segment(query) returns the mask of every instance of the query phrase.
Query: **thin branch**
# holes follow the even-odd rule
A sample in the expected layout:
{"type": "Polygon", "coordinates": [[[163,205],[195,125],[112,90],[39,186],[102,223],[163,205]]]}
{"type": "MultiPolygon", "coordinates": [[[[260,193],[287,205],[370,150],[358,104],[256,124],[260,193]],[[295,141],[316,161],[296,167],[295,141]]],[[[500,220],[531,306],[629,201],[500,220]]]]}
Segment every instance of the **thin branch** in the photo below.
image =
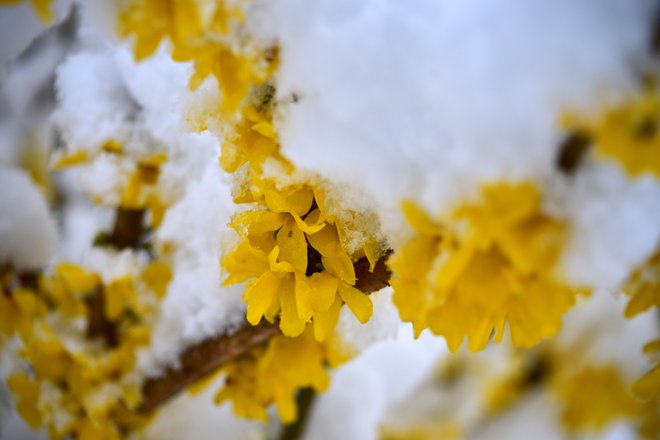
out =
{"type": "MultiPolygon", "coordinates": [[[[235,333],[221,335],[209,338],[185,350],[180,356],[180,366],[176,368],[170,368],[160,377],[148,379],[143,388],[143,402],[139,409],[140,413],[150,413],[162,404],[179,393],[187,387],[215,371],[226,363],[235,359],[267,341],[272,337],[280,333],[278,325],[262,321],[259,325],[253,326],[246,324],[235,333]]],[[[355,270],[357,279],[356,288],[368,294],[378,290],[389,285],[390,273],[385,263],[391,252],[387,251],[378,261],[373,272],[369,272],[369,262],[365,257],[355,262],[355,270]]]]}
{"type": "Polygon", "coordinates": [[[225,334],[207,339],[183,352],[180,357],[180,367],[168,369],[163,376],[147,380],[143,387],[143,401],[139,409],[140,413],[149,413],[166,401],[193,383],[218,369],[225,363],[242,355],[279,333],[279,326],[263,320],[258,326],[245,325],[239,330],[232,334],[225,334]]]}
{"type": "MultiPolygon", "coordinates": [[[[143,220],[145,211],[143,209],[133,210],[118,208],[116,214],[112,232],[99,242],[98,245],[110,246],[120,249],[131,248],[136,249],[140,246],[144,232],[143,220]]],[[[106,317],[105,295],[101,287],[91,294],[85,301],[88,318],[86,332],[87,338],[100,338],[110,347],[116,347],[119,341],[117,324],[106,317]]]]}

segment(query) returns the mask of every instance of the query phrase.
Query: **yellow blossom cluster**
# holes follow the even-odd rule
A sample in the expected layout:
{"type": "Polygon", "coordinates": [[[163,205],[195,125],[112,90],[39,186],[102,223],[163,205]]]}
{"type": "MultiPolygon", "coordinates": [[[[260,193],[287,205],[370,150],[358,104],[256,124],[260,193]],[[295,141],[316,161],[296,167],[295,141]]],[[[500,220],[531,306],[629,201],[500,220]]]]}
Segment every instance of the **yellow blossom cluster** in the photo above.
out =
{"type": "MultiPolygon", "coordinates": [[[[362,324],[374,313],[370,297],[356,287],[355,262],[365,257],[373,270],[385,246],[371,238],[347,245],[352,226],[328,207],[323,185],[312,177],[301,178],[281,151],[273,118],[276,92],[271,80],[278,64],[278,47],[256,47],[245,34],[243,10],[250,0],[217,1],[206,4],[173,0],[119,0],[119,33],[134,38],[136,59],[143,59],[153,54],[164,40],[169,41],[173,60],[194,63],[190,86],[194,90],[208,77],[216,78],[222,98],[211,114],[223,135],[220,166],[234,177],[233,202],[250,207],[232,217],[230,225],[239,235],[239,244],[220,262],[227,275],[225,284],[246,283],[243,298],[247,305],[247,321],[255,326],[263,319],[279,326],[282,333],[225,366],[226,382],[215,401],[231,400],[238,415],[266,421],[267,407],[274,404],[283,423],[297,419],[296,391],[308,386],[321,393],[328,385],[329,369],[344,360],[332,336],[344,303],[362,324]]],[[[563,222],[542,211],[540,190],[531,182],[495,182],[483,186],[477,200],[460,205],[446,218],[433,218],[412,202],[405,201],[401,208],[415,234],[391,258],[393,298],[402,319],[412,323],[417,336],[426,328],[446,339],[449,349],[455,353],[466,338],[469,351],[483,350],[492,338],[499,343],[508,325],[514,346],[529,347],[558,333],[563,315],[574,303],[578,290],[565,284],[553,271],[568,233],[563,222]]],[[[134,413],[142,398],[140,381],[133,372],[136,350],[149,342],[148,317],[165,293],[171,275],[169,265],[157,260],[143,267],[138,278],[127,276],[103,284],[99,275],[72,264],[59,264],[49,276],[39,275],[37,285],[21,285],[12,271],[3,272],[0,299],[0,334],[19,338],[26,367],[7,379],[21,414],[32,426],[46,426],[53,438],[72,436],[80,439],[119,438],[147,421],[134,413]]],[[[658,365],[632,387],[647,403],[635,401],[615,367],[584,367],[571,376],[554,376],[555,392],[563,403],[563,420],[569,431],[598,430],[617,417],[637,417],[659,401],[660,369],[658,365]]],[[[659,100],[651,87],[641,98],[619,105],[594,123],[566,117],[567,126],[589,136],[599,157],[616,159],[633,177],[648,173],[660,176],[659,100]]],[[[163,152],[132,158],[117,141],[109,140],[94,153],[79,150],[54,159],[54,169],[89,163],[103,153],[134,163],[133,173],[117,188],[120,209],[150,211],[152,226],[159,226],[167,207],[157,187],[160,170],[168,158],[163,152]]],[[[656,254],[627,284],[631,300],[625,315],[630,316],[660,305],[660,254],[656,254]]],[[[505,407],[522,394],[508,389],[492,397],[493,408],[505,407]]],[[[659,432],[658,421],[649,415],[641,427],[644,434],[659,432]]],[[[31,0],[42,17],[48,14],[49,0],[31,0]]],[[[660,340],[648,343],[645,352],[658,356],[660,340]]],[[[437,431],[458,436],[455,425],[440,425],[437,431]]]]}
{"type": "Polygon", "coordinates": [[[239,106],[252,84],[265,82],[277,62],[277,52],[273,49],[257,50],[241,46],[240,42],[234,37],[244,18],[243,8],[249,1],[217,1],[209,3],[210,8],[195,2],[183,2],[175,0],[129,0],[122,3],[118,19],[120,35],[135,37],[134,52],[138,60],[146,58],[154,53],[163,39],[168,39],[171,44],[172,56],[175,61],[193,61],[196,70],[190,81],[191,88],[197,88],[207,76],[214,75],[223,94],[222,109],[232,114],[239,106]]]}
{"type": "Polygon", "coordinates": [[[163,37],[172,43],[172,56],[177,61],[194,61],[195,72],[190,82],[191,89],[197,87],[206,76],[212,75],[217,79],[222,96],[222,104],[209,112],[214,123],[196,124],[203,129],[210,125],[222,127],[221,167],[234,176],[233,200],[238,204],[249,204],[252,208],[234,216],[230,224],[240,235],[240,244],[223,258],[222,266],[228,275],[225,284],[247,282],[244,298],[247,304],[247,321],[254,326],[264,317],[272,323],[278,322],[284,336],[275,338],[268,346],[228,365],[229,377],[223,396],[232,400],[237,413],[245,416],[262,418],[268,405],[275,403],[283,419],[290,420],[296,416],[291,398],[298,388],[311,385],[320,391],[325,385],[325,358],[320,356],[336,325],[342,305],[346,303],[361,322],[366,322],[372,314],[372,302],[366,294],[355,288],[356,276],[353,264],[358,258],[367,257],[372,271],[379,256],[377,242],[369,239],[355,250],[348,252],[345,239],[346,225],[326,210],[324,193],[319,184],[308,182],[282,185],[264,175],[264,165],[270,161],[270,169],[277,168],[288,178],[295,172],[294,168],[280,152],[277,132],[273,123],[275,89],[268,81],[277,67],[278,53],[276,46],[263,49],[247,47],[239,37],[242,19],[241,2],[214,2],[214,10],[202,13],[195,3],[185,5],[175,1],[131,0],[120,16],[120,26],[122,34],[135,36],[135,56],[140,59],[153,53],[163,37]],[[287,359],[298,359],[293,354],[296,346],[308,360],[300,359],[295,380],[260,380],[257,388],[254,381],[255,370],[286,376],[287,359]],[[308,322],[313,324],[313,338],[309,338],[308,322]]]}
{"type": "MultiPolygon", "coordinates": [[[[87,164],[103,155],[110,156],[115,160],[130,163],[134,168],[127,181],[120,181],[116,190],[119,196],[119,206],[124,209],[135,210],[147,208],[151,216],[151,223],[155,228],[160,224],[167,208],[167,204],[157,185],[162,165],[167,161],[167,153],[160,151],[136,157],[125,152],[123,146],[114,139],[108,139],[96,153],[92,154],[86,150],[79,150],[64,154],[57,155],[53,161],[53,169],[58,170],[87,164]]],[[[105,202],[102,200],[94,200],[100,204],[105,202]]]]}
{"type": "MultiPolygon", "coordinates": [[[[313,322],[315,337],[321,342],[330,335],[336,324],[342,303],[346,303],[361,322],[366,322],[372,314],[372,304],[368,296],[354,287],[356,280],[353,260],[340,241],[341,226],[327,216],[323,206],[323,197],[320,191],[306,185],[289,187],[285,190],[266,189],[263,199],[267,209],[247,211],[236,215],[231,224],[243,238],[237,248],[223,259],[223,266],[229,274],[226,284],[251,280],[246,287],[244,298],[248,306],[247,320],[255,326],[264,316],[273,323],[279,314],[279,325],[285,335],[293,337],[300,335],[308,322],[313,322]]],[[[376,263],[373,254],[369,251],[372,266],[376,263]]]]}
{"type": "Polygon", "coordinates": [[[482,350],[494,334],[495,341],[501,340],[507,321],[514,345],[528,347],[556,334],[560,327],[562,315],[573,305],[576,292],[552,276],[552,269],[560,253],[566,232],[563,223],[540,211],[541,196],[534,183],[492,183],[483,187],[480,201],[459,206],[446,223],[435,222],[415,204],[406,201],[403,205],[404,213],[416,235],[395,252],[389,264],[393,272],[391,284],[394,289],[393,299],[403,320],[412,322],[417,334],[428,327],[436,334],[444,336],[451,351],[456,351],[467,336],[470,351],[482,350]]]}
{"type": "Polygon", "coordinates": [[[10,293],[0,295],[0,330],[6,338],[16,334],[21,340],[20,355],[23,361],[21,368],[8,377],[7,382],[15,397],[17,410],[32,428],[45,427],[51,438],[64,438],[72,435],[80,439],[120,439],[126,430],[140,427],[147,420],[133,411],[141,402],[141,379],[133,373],[137,350],[149,343],[150,328],[145,319],[151,313],[152,303],[146,296],[161,297],[164,293],[163,285],[170,277],[169,266],[157,261],[144,266],[139,279],[123,278],[104,284],[98,275],[72,263],[59,263],[50,276],[40,275],[35,286],[14,287],[18,281],[9,272],[3,276],[3,291],[10,293]],[[141,298],[136,295],[139,289],[141,298]]]}
{"type": "Polygon", "coordinates": [[[554,389],[563,407],[561,417],[564,425],[569,433],[574,434],[578,432],[599,432],[618,419],[640,419],[640,433],[647,438],[656,438],[658,430],[647,423],[657,416],[657,408],[643,403],[635,399],[630,389],[630,384],[625,381],[615,365],[600,365],[598,366],[587,366],[569,375],[564,375],[555,381],[554,389]]]}
{"type": "Polygon", "coordinates": [[[321,344],[316,341],[309,327],[299,337],[293,338],[279,335],[271,339],[265,347],[254,350],[226,367],[226,383],[216,396],[217,404],[227,400],[232,402],[235,413],[240,416],[264,421],[268,418],[266,409],[269,405],[274,404],[283,423],[291,423],[297,419],[296,390],[306,387],[311,387],[317,392],[322,392],[328,387],[330,377],[327,367],[335,367],[346,359],[333,341],[321,344]]]}
{"type": "MultiPolygon", "coordinates": [[[[196,67],[189,86],[194,89],[209,75],[216,77],[222,96],[220,106],[210,111],[212,125],[222,127],[222,148],[220,164],[225,171],[234,174],[234,202],[253,205],[254,209],[235,215],[230,225],[239,232],[241,243],[221,261],[228,274],[225,284],[248,281],[244,297],[248,306],[247,321],[255,326],[264,316],[271,322],[278,320],[284,336],[275,338],[265,349],[257,349],[242,359],[229,363],[227,385],[218,397],[233,400],[236,413],[244,416],[263,418],[267,406],[275,402],[282,417],[288,420],[296,417],[292,399],[299,387],[314,385],[320,392],[327,380],[322,354],[324,345],[305,336],[306,323],[314,321],[314,335],[318,341],[326,340],[334,329],[342,303],[346,302],[362,321],[367,321],[372,311],[370,298],[354,288],[355,275],[351,258],[340,243],[341,228],[324,212],[321,191],[308,185],[277,186],[263,175],[263,164],[270,159],[287,174],[293,171],[291,164],[280,154],[277,134],[273,124],[274,88],[267,82],[277,66],[277,48],[249,48],[237,36],[240,32],[243,2],[214,2],[213,11],[203,10],[195,3],[185,4],[176,1],[130,0],[119,17],[121,34],[135,36],[135,56],[141,59],[153,53],[164,37],[171,41],[173,58],[178,61],[192,61],[196,67]],[[301,357],[294,379],[275,382],[269,374],[288,374],[282,362],[308,355],[306,363],[301,357]],[[254,376],[263,369],[269,373],[256,384],[254,376]],[[307,265],[311,253],[318,254],[318,258],[307,265]],[[293,355],[300,348],[300,355],[293,355]]],[[[209,123],[200,123],[199,128],[208,128],[209,123]]]]}
{"type": "Polygon", "coordinates": [[[632,384],[614,363],[601,364],[583,360],[571,349],[548,343],[535,352],[513,351],[512,356],[517,359],[518,368],[510,368],[503,378],[488,387],[485,394],[488,414],[493,417],[519,403],[528,393],[541,387],[550,394],[560,410],[561,425],[568,435],[591,434],[601,433],[615,422],[622,420],[634,421],[642,438],[655,439],[660,431],[658,407],[655,403],[638,399],[631,390],[632,384]]]}
{"type": "Polygon", "coordinates": [[[628,100],[605,111],[599,119],[594,121],[589,121],[571,114],[565,116],[563,122],[566,127],[580,132],[591,138],[595,151],[596,157],[606,160],[613,160],[619,163],[629,175],[637,177],[646,174],[650,174],[660,178],[660,101],[656,87],[647,86],[642,95],[628,100]]]}

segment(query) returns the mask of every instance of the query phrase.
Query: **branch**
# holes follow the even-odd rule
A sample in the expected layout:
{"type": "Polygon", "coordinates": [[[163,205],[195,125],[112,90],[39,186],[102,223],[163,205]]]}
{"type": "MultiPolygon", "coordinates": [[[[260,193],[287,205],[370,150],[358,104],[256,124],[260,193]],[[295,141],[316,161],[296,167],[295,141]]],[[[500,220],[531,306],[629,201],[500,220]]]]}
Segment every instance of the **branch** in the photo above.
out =
{"type": "MultiPolygon", "coordinates": [[[[110,246],[120,249],[131,248],[136,249],[140,246],[144,232],[143,220],[145,211],[141,209],[135,210],[117,208],[113,229],[110,234],[101,234],[96,241],[96,245],[110,246]]],[[[105,297],[101,286],[85,300],[88,319],[86,331],[86,336],[91,339],[100,338],[110,347],[116,347],[119,341],[117,324],[107,318],[105,311],[105,297]]]]}
{"type": "Polygon", "coordinates": [[[215,371],[225,363],[242,355],[279,333],[279,326],[263,320],[258,326],[245,325],[239,330],[232,334],[225,334],[207,339],[185,350],[180,356],[180,365],[177,369],[172,368],[167,370],[163,376],[147,380],[143,387],[143,401],[139,409],[142,414],[151,412],[164,402],[198,380],[215,371]]]}
{"type": "MultiPolygon", "coordinates": [[[[272,337],[280,333],[278,325],[263,321],[256,326],[246,324],[235,333],[221,335],[209,338],[185,350],[180,356],[180,366],[176,368],[170,368],[160,377],[148,379],[143,387],[143,402],[139,408],[139,412],[146,414],[152,412],[162,404],[192,384],[217,370],[226,363],[235,359],[267,341],[272,337]]],[[[359,260],[354,264],[357,279],[356,288],[368,294],[378,290],[389,285],[390,273],[385,263],[392,251],[388,251],[378,260],[373,272],[369,272],[369,262],[365,257],[359,260]]]]}

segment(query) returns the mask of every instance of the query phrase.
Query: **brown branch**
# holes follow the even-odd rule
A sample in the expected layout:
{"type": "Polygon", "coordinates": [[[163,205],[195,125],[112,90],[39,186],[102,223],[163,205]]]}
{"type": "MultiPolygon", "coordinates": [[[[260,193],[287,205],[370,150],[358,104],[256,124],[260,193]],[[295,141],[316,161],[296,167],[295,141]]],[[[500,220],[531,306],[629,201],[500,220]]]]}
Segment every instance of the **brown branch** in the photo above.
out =
{"type": "Polygon", "coordinates": [[[567,135],[560,145],[557,157],[555,163],[557,168],[566,175],[571,175],[578,169],[592,142],[590,137],[587,133],[580,131],[573,131],[567,135]]]}
{"type": "Polygon", "coordinates": [[[116,214],[113,230],[108,240],[107,244],[120,249],[130,248],[137,249],[140,245],[144,231],[143,222],[145,211],[144,209],[130,209],[118,208],[116,214]]]}
{"type": "Polygon", "coordinates": [[[105,296],[101,287],[85,299],[85,304],[88,318],[86,332],[86,337],[90,339],[96,338],[100,338],[110,347],[116,347],[119,341],[117,325],[112,321],[107,318],[106,313],[105,296]]]}
{"type": "Polygon", "coordinates": [[[180,367],[168,369],[163,376],[147,380],[143,387],[143,401],[138,411],[148,413],[190,385],[216,370],[225,363],[242,355],[279,333],[278,325],[263,321],[256,326],[246,325],[233,334],[225,334],[207,339],[183,352],[180,357],[180,367]]]}
{"type": "MultiPolygon", "coordinates": [[[[112,232],[97,241],[97,245],[111,246],[120,249],[131,248],[136,249],[140,246],[144,230],[143,222],[145,210],[141,209],[135,210],[118,208],[116,214],[112,232]]],[[[101,287],[86,298],[87,323],[86,334],[87,338],[100,338],[110,347],[115,347],[119,344],[117,323],[107,318],[106,314],[105,295],[101,287]]]]}
{"type": "MultiPolygon", "coordinates": [[[[143,388],[143,402],[139,409],[140,413],[150,413],[166,401],[197,381],[214,372],[224,364],[244,354],[280,333],[278,325],[262,321],[259,325],[253,326],[246,324],[239,330],[232,334],[225,334],[209,338],[185,350],[180,357],[180,366],[176,368],[170,368],[160,377],[148,379],[143,388]]],[[[356,288],[368,294],[378,290],[389,285],[390,272],[385,263],[391,252],[387,251],[378,261],[373,272],[369,272],[369,261],[364,257],[355,263],[356,280],[356,288]]]]}

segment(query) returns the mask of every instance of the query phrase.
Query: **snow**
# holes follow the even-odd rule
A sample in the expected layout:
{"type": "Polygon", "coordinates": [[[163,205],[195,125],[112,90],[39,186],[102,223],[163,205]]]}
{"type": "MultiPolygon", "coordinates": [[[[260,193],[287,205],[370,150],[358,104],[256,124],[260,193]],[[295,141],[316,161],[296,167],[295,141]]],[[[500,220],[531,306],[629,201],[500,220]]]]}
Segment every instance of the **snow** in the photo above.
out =
{"type": "Polygon", "coordinates": [[[631,381],[645,374],[650,367],[649,361],[642,351],[642,347],[660,334],[660,327],[655,310],[650,310],[631,319],[624,319],[623,315],[628,299],[625,295],[603,291],[595,291],[590,298],[583,298],[574,309],[568,312],[564,319],[563,328],[552,343],[567,353],[572,353],[572,363],[575,367],[586,364],[604,365],[614,364],[627,380],[631,381]]]}
{"type": "Polygon", "coordinates": [[[176,363],[179,353],[188,346],[205,338],[234,330],[244,321],[245,305],[242,300],[243,285],[223,287],[220,266],[220,252],[223,241],[231,240],[233,234],[226,224],[233,209],[228,185],[222,182],[220,168],[212,160],[201,176],[190,183],[184,197],[175,205],[168,210],[163,223],[156,234],[156,243],[163,249],[172,249],[173,277],[168,287],[166,298],[162,302],[160,316],[154,327],[151,346],[140,355],[140,368],[151,375],[159,371],[159,366],[176,363]]]}
{"type": "Polygon", "coordinates": [[[277,41],[281,48],[281,65],[276,75],[278,105],[277,125],[284,153],[302,170],[316,172],[331,182],[356,188],[346,196],[357,208],[375,210],[392,244],[397,245],[405,235],[399,202],[405,198],[415,200],[435,216],[447,215],[456,205],[475,195],[479,185],[486,181],[530,179],[539,183],[550,198],[567,198],[564,210],[575,231],[561,269],[567,280],[615,289],[629,270],[648,256],[660,233],[657,210],[648,203],[660,196],[658,180],[639,184],[604,170],[609,177],[581,176],[571,185],[545,187],[558,176],[553,164],[561,137],[559,121],[565,111],[592,114],[606,104],[617,102],[637,90],[637,71],[648,63],[646,52],[653,2],[618,0],[597,1],[477,0],[459,2],[325,1],[280,0],[262,3],[252,17],[253,32],[265,41],[277,41]],[[625,199],[627,210],[607,210],[607,221],[595,223],[593,218],[625,199]],[[630,235],[620,256],[613,249],[630,235]],[[295,92],[298,102],[290,100],[295,92]]]}
{"type": "Polygon", "coordinates": [[[91,151],[98,150],[109,138],[124,143],[128,138],[130,130],[129,122],[134,116],[136,109],[124,84],[111,54],[107,53],[83,52],[71,56],[58,69],[56,84],[58,95],[58,107],[53,117],[61,129],[69,151],[86,150],[91,151]]]}
{"type": "Polygon", "coordinates": [[[24,171],[0,165],[0,231],[0,261],[10,263],[18,269],[37,269],[49,262],[50,258],[54,255],[57,244],[56,224],[49,212],[46,200],[36,185],[24,171]]]}
{"type": "MultiPolygon", "coordinates": [[[[339,320],[337,326],[336,331],[342,341],[342,346],[356,353],[361,353],[369,347],[377,342],[395,339],[401,330],[402,326],[397,310],[392,301],[392,289],[387,287],[370,295],[373,305],[373,314],[371,319],[365,324],[361,324],[350,310],[345,307],[341,310],[339,320]]],[[[404,325],[403,327],[407,329],[408,327],[404,325]]]]}
{"type": "Polygon", "coordinates": [[[198,395],[182,394],[163,407],[153,422],[138,436],[142,440],[158,440],[166,438],[185,438],[197,440],[209,440],[221,438],[236,440],[261,440],[265,438],[262,423],[239,419],[232,414],[231,406],[227,403],[217,406],[213,403],[215,390],[222,384],[224,376],[214,382],[198,395]]]}
{"type": "Polygon", "coordinates": [[[613,293],[633,269],[642,264],[653,253],[660,239],[660,183],[649,175],[633,181],[626,177],[620,167],[610,164],[600,163],[586,165],[573,179],[558,178],[548,190],[548,204],[552,204],[559,218],[569,218],[571,232],[566,251],[560,264],[560,271],[575,285],[585,285],[597,289],[606,289],[613,293]]]}
{"type": "Polygon", "coordinates": [[[399,331],[396,339],[376,343],[362,353],[357,358],[338,368],[333,375],[330,388],[316,400],[303,439],[377,439],[378,426],[382,421],[388,406],[404,397],[432,371],[441,355],[447,352],[444,344],[439,340],[425,333],[417,340],[413,340],[411,327],[407,326],[399,331]]]}

